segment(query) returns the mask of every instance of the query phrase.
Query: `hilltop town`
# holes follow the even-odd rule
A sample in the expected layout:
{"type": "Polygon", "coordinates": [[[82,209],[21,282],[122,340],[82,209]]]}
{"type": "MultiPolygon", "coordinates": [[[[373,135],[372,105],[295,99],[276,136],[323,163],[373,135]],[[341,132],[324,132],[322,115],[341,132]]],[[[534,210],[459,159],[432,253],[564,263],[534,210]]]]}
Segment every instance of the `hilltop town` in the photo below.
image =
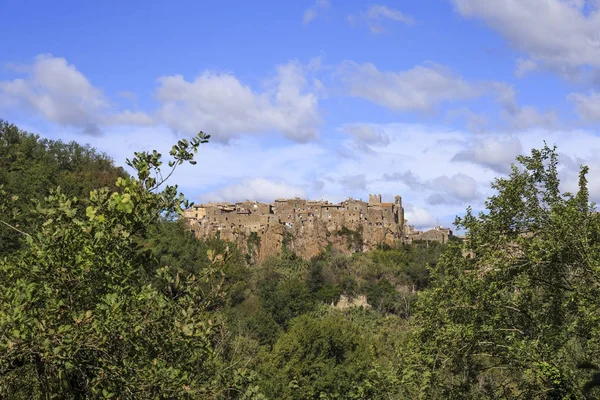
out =
{"type": "Polygon", "coordinates": [[[237,243],[245,251],[249,253],[254,252],[259,259],[279,252],[284,246],[306,258],[312,257],[329,245],[346,252],[360,252],[369,250],[383,244],[392,245],[399,242],[409,243],[415,240],[425,240],[445,243],[452,234],[450,229],[439,227],[423,232],[415,229],[405,220],[401,196],[396,195],[393,202],[382,202],[381,194],[370,194],[368,202],[350,198],[339,203],[332,203],[323,200],[314,201],[297,198],[276,200],[272,203],[248,201],[233,204],[227,203],[212,203],[196,205],[185,211],[184,215],[191,229],[197,237],[208,237],[217,235],[222,239],[237,243]]]}

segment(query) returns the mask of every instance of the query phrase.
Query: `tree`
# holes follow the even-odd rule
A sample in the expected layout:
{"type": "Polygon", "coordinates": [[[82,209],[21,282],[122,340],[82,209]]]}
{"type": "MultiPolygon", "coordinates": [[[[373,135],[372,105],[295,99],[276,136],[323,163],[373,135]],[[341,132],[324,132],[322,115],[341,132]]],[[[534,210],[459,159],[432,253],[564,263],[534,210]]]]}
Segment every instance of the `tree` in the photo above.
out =
{"type": "MultiPolygon", "coordinates": [[[[223,282],[222,289],[226,295],[221,301],[213,303],[215,308],[233,305],[240,300],[247,285],[246,279],[248,272],[242,255],[233,243],[214,238],[206,238],[200,241],[189,228],[184,218],[173,221],[162,217],[157,223],[152,225],[148,234],[148,238],[143,245],[157,261],[151,265],[157,267],[168,265],[174,279],[181,269],[186,273],[196,275],[200,274],[212,265],[216,256],[220,255],[224,256],[219,264],[219,274],[223,282]],[[213,260],[206,256],[214,253],[213,260]]],[[[209,286],[213,281],[205,283],[209,286]]],[[[157,271],[149,271],[150,274],[157,271]]]]}
{"type": "Polygon", "coordinates": [[[377,387],[371,379],[370,373],[374,359],[374,354],[369,342],[362,334],[357,326],[340,315],[319,317],[308,315],[304,315],[292,321],[289,331],[280,337],[273,349],[272,357],[262,374],[266,378],[263,389],[274,398],[303,399],[351,399],[372,398],[377,391],[377,387]]]}
{"type": "Polygon", "coordinates": [[[575,399],[586,398],[582,391],[588,374],[575,368],[580,361],[600,359],[600,301],[600,219],[589,199],[586,179],[587,167],[581,167],[578,193],[560,193],[557,149],[546,146],[540,150],[533,150],[530,156],[520,156],[509,177],[496,179],[492,187],[498,192],[486,201],[486,211],[475,215],[470,208],[463,218],[457,218],[456,225],[467,232],[465,244],[451,243],[431,272],[432,288],[419,296],[417,321],[420,327],[415,346],[421,350],[413,370],[405,370],[405,382],[412,382],[424,398],[484,398],[575,399]]]}
{"type": "MultiPolygon", "coordinates": [[[[170,172],[163,179],[161,155],[155,151],[138,153],[126,163],[136,171],[136,177],[118,177],[116,191],[105,188],[92,191],[81,210],[79,199],[67,196],[59,187],[45,201],[39,203],[31,215],[39,221],[37,230],[20,230],[27,244],[19,250],[0,259],[0,397],[21,398],[195,398],[207,396],[211,389],[213,349],[211,339],[216,329],[211,312],[211,305],[222,298],[221,276],[218,272],[221,257],[212,256],[212,262],[201,271],[177,270],[162,264],[144,247],[150,232],[162,216],[180,212],[189,204],[174,186],[163,186],[177,167],[185,162],[193,163],[199,144],[206,143],[209,137],[201,133],[189,142],[182,139],[171,149],[170,172]]],[[[0,207],[3,214],[20,212],[7,196],[0,196],[0,207]]]]}
{"type": "Polygon", "coordinates": [[[114,191],[117,178],[128,177],[123,168],[116,167],[108,156],[87,146],[82,146],[74,142],[67,143],[45,139],[21,130],[14,125],[0,120],[0,184],[3,188],[4,195],[14,199],[10,214],[0,214],[0,254],[18,249],[24,239],[10,226],[35,229],[36,220],[34,212],[36,202],[48,195],[51,189],[60,186],[63,193],[79,199],[78,208],[85,208],[90,191],[103,187],[109,187],[114,191]]]}

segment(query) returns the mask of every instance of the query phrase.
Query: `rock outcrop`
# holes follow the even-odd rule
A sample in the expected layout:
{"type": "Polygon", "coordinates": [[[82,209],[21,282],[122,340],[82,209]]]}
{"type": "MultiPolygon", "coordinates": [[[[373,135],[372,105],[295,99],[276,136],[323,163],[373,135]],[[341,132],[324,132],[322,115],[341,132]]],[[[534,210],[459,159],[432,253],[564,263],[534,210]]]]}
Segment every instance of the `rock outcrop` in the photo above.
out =
{"type": "Polygon", "coordinates": [[[329,247],[346,254],[357,252],[365,252],[376,248],[379,244],[384,243],[391,245],[400,238],[400,233],[389,228],[381,227],[376,231],[371,230],[366,236],[360,225],[354,224],[347,226],[340,224],[327,224],[321,221],[316,221],[297,226],[287,226],[280,224],[267,226],[257,231],[252,230],[248,227],[222,228],[215,231],[212,227],[199,225],[194,228],[197,237],[205,237],[218,235],[221,239],[232,242],[244,253],[252,255],[257,261],[261,261],[270,256],[278,254],[285,248],[303,258],[310,259],[329,247]]]}

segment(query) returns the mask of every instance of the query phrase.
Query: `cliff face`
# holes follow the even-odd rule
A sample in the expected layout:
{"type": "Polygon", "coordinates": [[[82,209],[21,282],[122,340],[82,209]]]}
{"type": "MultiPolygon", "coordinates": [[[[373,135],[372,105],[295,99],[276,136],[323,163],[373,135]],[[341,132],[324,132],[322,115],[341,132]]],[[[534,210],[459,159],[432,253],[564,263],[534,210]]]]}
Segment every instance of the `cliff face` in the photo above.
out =
{"type": "MultiPolygon", "coordinates": [[[[267,226],[255,231],[248,227],[222,228],[217,232],[221,239],[235,243],[241,251],[249,255],[257,261],[261,261],[270,256],[279,254],[284,247],[305,259],[310,259],[329,246],[346,254],[369,251],[381,243],[392,244],[400,238],[400,232],[389,227],[366,227],[358,223],[350,224],[328,223],[321,221],[315,221],[308,223],[295,225],[291,227],[281,224],[267,226]]],[[[215,236],[214,228],[200,225],[193,228],[198,237],[215,236]]]]}

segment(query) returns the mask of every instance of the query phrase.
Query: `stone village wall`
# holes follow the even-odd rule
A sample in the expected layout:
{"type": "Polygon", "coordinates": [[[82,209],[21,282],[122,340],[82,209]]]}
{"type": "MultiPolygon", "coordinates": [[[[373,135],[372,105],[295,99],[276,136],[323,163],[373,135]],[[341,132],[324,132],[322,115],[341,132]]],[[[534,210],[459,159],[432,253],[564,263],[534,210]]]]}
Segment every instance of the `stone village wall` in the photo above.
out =
{"type": "MultiPolygon", "coordinates": [[[[197,237],[206,237],[218,235],[223,239],[236,243],[242,251],[248,252],[248,239],[253,232],[259,237],[259,248],[255,249],[257,258],[262,259],[280,252],[284,244],[301,257],[308,258],[315,256],[328,245],[347,253],[354,251],[368,251],[383,243],[391,245],[398,241],[410,241],[411,237],[407,235],[408,231],[412,232],[412,236],[424,234],[405,224],[401,196],[396,196],[393,203],[381,203],[381,195],[369,195],[369,202],[353,199],[334,204],[327,201],[310,201],[298,198],[275,200],[273,204],[248,201],[233,204],[225,203],[211,203],[194,206],[184,212],[184,216],[197,237]],[[360,232],[362,240],[360,249],[356,249],[356,238],[348,235],[349,231],[360,232]]],[[[447,241],[447,237],[443,238],[439,233],[427,235],[427,240],[447,241]]]]}

